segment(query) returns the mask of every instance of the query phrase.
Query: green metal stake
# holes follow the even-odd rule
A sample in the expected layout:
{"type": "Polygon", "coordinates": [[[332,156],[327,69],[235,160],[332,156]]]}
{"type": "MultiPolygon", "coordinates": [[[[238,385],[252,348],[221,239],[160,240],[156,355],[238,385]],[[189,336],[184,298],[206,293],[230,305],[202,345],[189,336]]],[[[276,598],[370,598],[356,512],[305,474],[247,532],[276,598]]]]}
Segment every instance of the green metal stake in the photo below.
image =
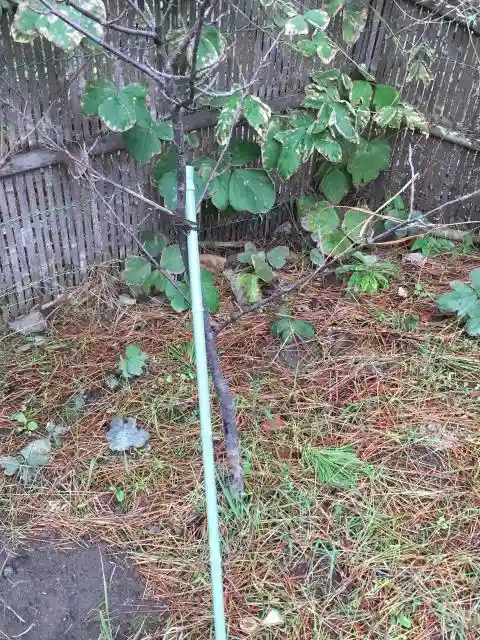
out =
{"type": "MultiPolygon", "coordinates": [[[[209,384],[204,326],[204,313],[201,288],[201,278],[198,239],[198,233],[196,229],[191,228],[188,233],[187,240],[191,297],[199,405],[205,488],[207,511],[209,545],[215,636],[216,640],[227,640],[223,593],[222,564],[220,542],[218,513],[211,417],[209,384]]],[[[194,173],[193,167],[186,166],[186,217],[188,221],[196,223],[196,211],[194,173]]]]}

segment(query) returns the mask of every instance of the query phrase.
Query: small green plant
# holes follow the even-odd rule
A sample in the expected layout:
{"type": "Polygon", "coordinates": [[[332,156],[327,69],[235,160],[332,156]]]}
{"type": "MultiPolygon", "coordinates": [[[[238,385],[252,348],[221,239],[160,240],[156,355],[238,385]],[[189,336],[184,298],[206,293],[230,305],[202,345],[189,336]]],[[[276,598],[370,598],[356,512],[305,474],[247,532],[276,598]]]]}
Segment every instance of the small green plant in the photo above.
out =
{"type": "Polygon", "coordinates": [[[423,284],[419,282],[417,282],[414,286],[413,292],[413,296],[419,299],[428,298],[433,296],[428,292],[423,284]]]}
{"type": "Polygon", "coordinates": [[[109,491],[112,492],[117,502],[117,503],[122,504],[125,502],[125,490],[122,488],[117,487],[113,485],[109,486],[109,491]]]}
{"type": "Polygon", "coordinates": [[[347,289],[356,293],[376,294],[380,291],[388,289],[392,275],[398,268],[391,263],[379,262],[377,256],[373,255],[366,255],[356,251],[352,256],[358,262],[337,267],[336,271],[336,275],[341,277],[350,274],[347,286],[347,289]]]}
{"type": "Polygon", "coordinates": [[[119,355],[119,371],[125,379],[142,375],[148,355],[137,345],[127,345],[125,352],[125,357],[119,355]]]}
{"type": "Polygon", "coordinates": [[[312,324],[304,321],[295,319],[290,312],[288,308],[284,306],[279,308],[275,315],[275,319],[271,326],[271,333],[275,336],[280,336],[282,340],[283,344],[291,344],[295,338],[306,339],[310,339],[314,337],[315,333],[315,329],[312,324]]]}
{"type": "MultiPolygon", "coordinates": [[[[430,225],[424,218],[424,213],[418,210],[408,211],[404,202],[400,196],[396,196],[389,204],[384,214],[387,219],[383,222],[384,231],[390,231],[400,223],[408,221],[409,224],[394,232],[394,236],[400,238],[428,230],[430,225]]],[[[388,199],[391,197],[388,193],[387,195],[388,199]]]]}
{"type": "Polygon", "coordinates": [[[245,251],[237,256],[238,262],[244,265],[248,265],[254,272],[243,273],[236,278],[236,284],[244,299],[248,302],[253,303],[262,299],[261,283],[268,283],[272,282],[275,276],[274,269],[282,268],[285,264],[289,255],[289,249],[285,246],[278,246],[267,252],[259,251],[253,243],[247,242],[245,245],[245,251]]]}
{"type": "Polygon", "coordinates": [[[472,336],[476,336],[480,335],[480,267],[472,270],[470,274],[471,284],[455,281],[451,282],[451,287],[452,291],[442,294],[437,297],[437,305],[440,312],[447,313],[456,313],[461,321],[465,323],[465,329],[468,335],[472,336]]]}
{"type": "Polygon", "coordinates": [[[447,239],[437,238],[430,235],[426,235],[416,238],[411,248],[412,251],[420,251],[425,258],[442,254],[452,254],[455,250],[455,245],[453,241],[447,239]]]}
{"type": "Polygon", "coordinates": [[[16,431],[19,433],[31,433],[37,430],[39,426],[38,422],[32,419],[34,412],[30,409],[25,404],[21,406],[21,411],[17,412],[12,415],[10,419],[17,424],[16,431]]]}
{"type": "MultiPolygon", "coordinates": [[[[190,293],[185,274],[185,269],[179,245],[175,244],[168,245],[168,240],[163,234],[147,232],[140,237],[147,254],[159,262],[160,270],[153,268],[150,260],[142,256],[133,256],[127,259],[123,276],[126,283],[134,287],[141,287],[145,294],[164,294],[168,299],[173,309],[177,312],[181,312],[190,308],[190,293]]],[[[206,269],[201,269],[201,281],[203,302],[206,310],[214,314],[219,310],[220,297],[218,289],[214,286],[214,275],[206,269]]]]}
{"type": "Polygon", "coordinates": [[[326,448],[306,447],[302,453],[301,461],[304,466],[308,468],[313,468],[318,481],[329,486],[347,489],[356,486],[357,482],[361,477],[370,474],[371,466],[358,459],[353,448],[346,446],[344,447],[332,447],[326,448]]]}

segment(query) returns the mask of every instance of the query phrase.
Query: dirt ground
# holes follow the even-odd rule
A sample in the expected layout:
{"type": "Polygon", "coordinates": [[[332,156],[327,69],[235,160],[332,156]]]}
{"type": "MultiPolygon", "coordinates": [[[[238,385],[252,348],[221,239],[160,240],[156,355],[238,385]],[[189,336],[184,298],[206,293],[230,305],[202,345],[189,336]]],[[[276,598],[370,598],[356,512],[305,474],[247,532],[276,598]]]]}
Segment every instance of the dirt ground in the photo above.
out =
{"type": "Polygon", "coordinates": [[[110,558],[105,549],[97,546],[79,546],[60,540],[46,540],[18,547],[13,551],[9,551],[9,545],[1,543],[0,564],[1,571],[0,586],[0,637],[9,638],[23,637],[27,640],[60,640],[68,637],[77,640],[107,640],[107,635],[101,635],[101,613],[107,614],[113,637],[120,639],[133,637],[140,629],[145,636],[150,627],[160,628],[164,610],[160,604],[143,601],[144,584],[131,568],[127,568],[124,560],[110,558]]]}
{"type": "MultiPolygon", "coordinates": [[[[381,257],[399,266],[389,290],[375,296],[351,297],[339,280],[312,282],[287,302],[295,317],[315,325],[315,337],[286,348],[270,332],[273,310],[251,315],[219,334],[218,344],[222,367],[235,396],[247,488],[241,500],[232,500],[223,482],[226,460],[218,408],[213,400],[214,441],[224,568],[225,602],[230,640],[474,640],[480,639],[480,584],[479,419],[480,373],[479,340],[468,338],[455,319],[437,314],[434,296],[449,289],[451,280],[468,281],[470,270],[480,265],[480,254],[441,256],[417,265],[402,262],[403,249],[381,257]]],[[[211,597],[196,380],[192,359],[190,319],[153,300],[127,307],[118,306],[119,281],[101,269],[51,316],[43,344],[34,347],[18,335],[0,340],[0,456],[13,456],[34,438],[44,436],[49,420],[66,428],[36,483],[29,487],[17,476],[0,475],[0,536],[17,555],[7,560],[0,583],[0,638],[109,640],[205,640],[212,637],[211,597]],[[147,445],[124,456],[111,450],[105,434],[114,415],[133,416],[150,435],[147,445]],[[137,344],[149,355],[144,375],[112,388],[110,381],[128,344],[137,344]],[[32,434],[19,431],[11,416],[23,406],[39,428],[32,434]],[[104,574],[109,585],[107,604],[104,595],[104,574]]],[[[235,308],[228,285],[222,282],[220,319],[235,308]]],[[[301,263],[284,270],[282,285],[294,282],[302,273],[301,263]]]]}

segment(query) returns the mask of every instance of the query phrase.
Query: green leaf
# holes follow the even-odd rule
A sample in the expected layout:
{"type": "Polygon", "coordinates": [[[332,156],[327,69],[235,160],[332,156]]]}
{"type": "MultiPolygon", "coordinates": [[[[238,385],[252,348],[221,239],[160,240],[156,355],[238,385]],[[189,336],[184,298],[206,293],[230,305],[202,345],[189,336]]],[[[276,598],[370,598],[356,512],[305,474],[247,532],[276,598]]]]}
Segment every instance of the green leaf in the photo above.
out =
{"type": "Polygon", "coordinates": [[[49,462],[51,455],[51,445],[48,439],[43,438],[32,441],[20,450],[20,454],[24,459],[26,466],[36,469],[44,466],[49,462]]]}
{"type": "Polygon", "coordinates": [[[160,142],[154,133],[153,128],[145,128],[137,124],[123,133],[123,139],[128,150],[138,162],[146,162],[161,151],[161,147],[160,142]]]}
{"type": "Polygon", "coordinates": [[[325,255],[317,248],[313,248],[310,252],[310,260],[311,260],[313,264],[320,266],[325,262],[325,255]]]}
{"type": "Polygon", "coordinates": [[[387,139],[378,138],[368,141],[363,140],[348,162],[348,170],[352,176],[353,184],[358,187],[363,184],[367,184],[373,180],[379,175],[380,171],[388,169],[390,162],[390,145],[387,139]]]}
{"type": "Polygon", "coordinates": [[[403,109],[398,106],[392,106],[390,107],[385,107],[379,110],[375,115],[373,120],[379,127],[384,128],[388,127],[398,129],[401,127],[403,119],[403,109]]]}
{"type": "Polygon", "coordinates": [[[334,118],[333,126],[343,138],[350,142],[357,144],[359,143],[359,136],[354,126],[350,112],[344,104],[340,103],[336,103],[332,105],[334,114],[334,118]]]}
{"type": "Polygon", "coordinates": [[[166,247],[163,251],[161,256],[160,265],[163,268],[167,271],[174,274],[181,274],[185,272],[185,268],[182,257],[179,244],[174,244],[166,247]]]}
{"type": "Polygon", "coordinates": [[[451,282],[452,291],[438,296],[437,301],[437,305],[440,311],[446,313],[456,313],[461,317],[468,315],[473,308],[478,304],[478,296],[476,291],[464,283],[456,281],[451,282]]]}
{"type": "Polygon", "coordinates": [[[167,281],[165,288],[165,293],[169,299],[172,308],[175,312],[179,313],[189,309],[190,307],[190,297],[187,284],[183,281],[177,282],[175,287],[171,282],[167,281]]]}
{"type": "Polygon", "coordinates": [[[317,50],[317,55],[324,64],[329,64],[337,54],[338,49],[330,38],[323,33],[323,31],[317,30],[312,37],[312,41],[315,43],[317,50]]]}
{"type": "MultiPolygon", "coordinates": [[[[226,43],[224,36],[212,25],[203,26],[199,42],[196,59],[196,68],[198,72],[213,66],[219,62],[225,51],[226,43]]],[[[191,67],[193,61],[194,37],[187,50],[187,59],[191,67]]]]}
{"type": "Polygon", "coordinates": [[[356,42],[363,31],[366,24],[368,13],[368,8],[355,3],[347,5],[343,13],[342,32],[344,41],[348,44],[352,44],[356,42]]]}
{"type": "Polygon", "coordinates": [[[330,233],[338,229],[340,225],[340,219],[335,209],[329,202],[323,201],[319,201],[315,206],[308,210],[305,216],[301,220],[302,227],[309,232],[321,235],[330,233]]]}
{"type": "Polygon", "coordinates": [[[340,257],[344,253],[352,248],[352,244],[348,237],[344,235],[342,231],[334,231],[333,233],[322,236],[321,242],[322,246],[321,247],[324,253],[328,255],[332,255],[336,257],[340,257]]]}
{"type": "Polygon", "coordinates": [[[411,629],[412,627],[412,622],[411,618],[407,615],[403,613],[402,613],[397,616],[396,621],[397,619],[397,624],[403,628],[407,629],[411,629]]]}
{"type": "Polygon", "coordinates": [[[166,278],[161,272],[157,270],[153,270],[144,282],[143,287],[144,292],[148,295],[150,294],[153,288],[155,293],[164,292],[166,284],[166,278]]]}
{"type": "Polygon", "coordinates": [[[116,93],[115,85],[111,81],[100,78],[98,79],[87,83],[82,101],[82,108],[85,114],[90,115],[97,115],[100,105],[108,98],[113,97],[116,93]]]}
{"type": "Polygon", "coordinates": [[[324,133],[330,123],[333,113],[333,109],[331,105],[325,102],[320,105],[316,120],[314,122],[310,128],[309,131],[310,134],[319,134],[324,133]]]}
{"type": "Polygon", "coordinates": [[[356,80],[352,83],[352,87],[350,93],[350,101],[352,105],[356,106],[360,105],[365,107],[369,107],[372,99],[373,91],[372,85],[368,82],[361,80],[356,80]]]}
{"type": "Polygon", "coordinates": [[[136,102],[134,98],[126,93],[121,92],[120,94],[109,97],[99,106],[98,113],[101,118],[109,129],[116,132],[122,132],[134,127],[136,120],[136,102]]]}
{"type": "Polygon", "coordinates": [[[228,152],[229,163],[233,166],[244,166],[250,163],[250,162],[259,158],[261,154],[260,146],[256,143],[245,140],[237,139],[233,139],[230,144],[228,152]]]}
{"type": "Polygon", "coordinates": [[[321,30],[325,30],[328,26],[330,21],[330,17],[326,11],[322,10],[308,10],[302,17],[312,26],[316,28],[321,30]]]}
{"type": "Polygon", "coordinates": [[[309,31],[309,27],[307,21],[301,15],[297,15],[287,20],[285,24],[284,29],[285,35],[289,36],[308,35],[309,31]]]}
{"type": "Polygon", "coordinates": [[[321,182],[320,187],[322,192],[328,201],[334,204],[339,204],[350,190],[350,180],[346,173],[336,168],[332,167],[324,176],[321,182]]]}
{"type": "Polygon", "coordinates": [[[357,243],[362,242],[365,238],[368,225],[372,218],[372,216],[362,211],[351,209],[344,213],[344,219],[342,225],[342,229],[347,236],[357,243]]]}
{"type": "Polygon", "coordinates": [[[262,141],[261,148],[262,163],[265,170],[271,170],[276,168],[278,163],[282,147],[279,141],[277,141],[275,137],[281,130],[281,124],[279,118],[274,118],[270,120],[265,137],[262,141]]]}
{"type": "Polygon", "coordinates": [[[26,424],[27,420],[25,413],[21,412],[17,412],[11,416],[11,419],[18,422],[22,424],[26,424]]]}
{"type": "Polygon", "coordinates": [[[325,6],[325,10],[330,17],[333,18],[344,6],[346,2],[346,0],[332,0],[325,6]]]}
{"type": "Polygon", "coordinates": [[[312,57],[316,55],[317,51],[317,45],[311,40],[303,39],[299,41],[294,45],[295,50],[300,54],[305,57],[312,57]]]}
{"type": "Polygon", "coordinates": [[[266,263],[264,259],[259,256],[259,254],[252,255],[252,263],[255,273],[258,277],[260,279],[267,283],[271,282],[273,280],[274,276],[273,272],[270,266],[266,263]]]}
{"type": "Polygon", "coordinates": [[[140,234],[140,239],[142,244],[145,249],[151,256],[155,258],[159,256],[167,245],[168,243],[168,238],[164,235],[160,233],[147,231],[140,234]]]}
{"type": "Polygon", "coordinates": [[[284,266],[289,255],[289,248],[285,246],[278,246],[269,251],[266,256],[268,262],[275,270],[284,266]]]}
{"type": "Polygon", "coordinates": [[[342,159],[342,147],[334,138],[327,134],[321,134],[319,135],[312,135],[313,145],[316,150],[329,161],[333,163],[339,163],[342,159]]]}
{"type": "Polygon", "coordinates": [[[174,151],[170,151],[165,154],[159,157],[157,162],[153,171],[153,179],[157,184],[166,173],[173,172],[176,170],[176,155],[174,151]]]}
{"type": "Polygon", "coordinates": [[[261,139],[265,138],[268,128],[268,126],[271,115],[271,108],[255,96],[249,95],[244,99],[243,112],[248,123],[256,132],[261,139]]]}
{"type": "Polygon", "coordinates": [[[310,323],[300,320],[295,320],[293,323],[293,330],[296,335],[301,338],[312,339],[315,335],[315,327],[310,323]]]}
{"type": "Polygon", "coordinates": [[[223,212],[230,204],[229,195],[230,179],[231,181],[232,170],[228,169],[227,170],[215,176],[215,177],[211,182],[209,186],[209,194],[212,200],[213,205],[223,212]]]}
{"type": "Polygon", "coordinates": [[[145,258],[141,256],[132,256],[127,259],[126,264],[126,268],[123,273],[123,277],[126,283],[132,285],[143,285],[145,281],[151,273],[151,266],[149,261],[145,258]]]}
{"type": "Polygon", "coordinates": [[[411,129],[420,131],[428,136],[429,132],[429,124],[425,117],[419,112],[410,105],[404,103],[401,107],[401,111],[403,116],[405,120],[406,127],[411,129]]]}
{"type": "Polygon", "coordinates": [[[173,130],[171,125],[165,122],[159,121],[153,123],[152,127],[154,135],[160,140],[165,141],[173,141],[173,130]]]}
{"type": "Polygon", "coordinates": [[[159,180],[157,184],[159,193],[163,196],[165,206],[174,211],[177,206],[177,176],[176,171],[171,171],[164,174],[159,180]]]}
{"type": "Polygon", "coordinates": [[[280,176],[288,179],[296,172],[301,163],[306,161],[312,152],[313,146],[312,136],[307,132],[312,123],[308,125],[300,126],[294,129],[277,133],[275,139],[281,142],[282,146],[277,166],[277,170],[280,176]]]}
{"type": "MultiPolygon", "coordinates": [[[[109,444],[109,448],[114,451],[124,452],[132,448],[141,448],[149,441],[149,434],[145,429],[141,429],[136,426],[136,418],[125,418],[121,416],[116,416],[112,419],[111,424],[106,436],[109,444]]],[[[120,491],[115,489],[115,492],[120,491]]]]}
{"type": "Polygon", "coordinates": [[[121,94],[136,100],[144,101],[148,94],[148,89],[143,85],[136,83],[132,83],[127,85],[121,90],[121,94]]]}
{"type": "MultiPolygon", "coordinates": [[[[474,317],[470,317],[465,326],[467,333],[471,336],[480,336],[480,313],[473,316],[474,317]]],[[[480,310],[480,304],[479,306],[479,312],[480,310]]]]}
{"type": "Polygon", "coordinates": [[[15,457],[9,456],[2,456],[0,459],[0,466],[3,470],[5,475],[12,476],[20,470],[21,464],[19,459],[15,457]]]}
{"type": "Polygon", "coordinates": [[[262,297],[258,275],[252,274],[246,273],[248,274],[243,274],[237,277],[236,283],[239,289],[248,303],[253,303],[257,302],[262,299],[262,297]]]}
{"type": "Polygon", "coordinates": [[[299,216],[303,216],[310,212],[310,210],[315,208],[318,202],[318,198],[313,195],[308,195],[302,194],[299,198],[297,202],[297,208],[299,216]]]}
{"type": "Polygon", "coordinates": [[[203,268],[201,270],[201,284],[203,304],[205,309],[211,314],[218,312],[220,305],[220,294],[218,289],[214,284],[214,274],[203,268]]]}
{"type": "Polygon", "coordinates": [[[474,268],[470,273],[470,277],[472,284],[473,288],[477,291],[476,292],[480,294],[480,268],[474,268]]]}
{"type": "MultiPolygon", "coordinates": [[[[36,36],[40,35],[62,49],[68,51],[75,49],[84,41],[88,44],[89,37],[70,26],[64,21],[51,13],[50,9],[38,0],[22,0],[18,6],[12,26],[12,33],[13,39],[19,42],[31,42],[36,36]]],[[[96,21],[86,17],[73,8],[55,0],[50,0],[51,5],[59,12],[84,28],[90,34],[102,38],[104,31],[102,26],[96,21]]],[[[102,21],[106,19],[105,6],[101,0],[88,0],[82,3],[82,7],[90,11],[102,21]]]]}
{"type": "Polygon", "coordinates": [[[229,186],[229,201],[231,206],[237,211],[247,211],[256,214],[264,213],[270,210],[274,205],[276,196],[275,192],[275,188],[269,176],[264,170],[258,169],[237,169],[232,171],[229,186]]]}
{"type": "Polygon", "coordinates": [[[119,363],[119,370],[125,378],[133,377],[137,377],[141,375],[145,366],[145,363],[148,358],[147,354],[141,350],[140,346],[133,344],[129,344],[126,348],[125,353],[125,357],[120,356],[119,363]]]}
{"type": "Polygon", "coordinates": [[[252,256],[257,255],[263,258],[265,258],[264,252],[259,252],[255,245],[250,242],[245,242],[245,251],[237,255],[237,260],[242,264],[248,264],[253,266],[252,256]]]}
{"type": "Polygon", "coordinates": [[[399,97],[397,90],[393,87],[389,85],[377,84],[375,87],[374,102],[376,110],[378,111],[386,107],[390,107],[394,106],[398,103],[399,97]]]}
{"type": "Polygon", "coordinates": [[[241,112],[240,108],[242,97],[241,93],[234,93],[228,97],[226,102],[220,111],[216,128],[216,141],[222,146],[226,144],[231,134],[232,129],[241,112]]]}

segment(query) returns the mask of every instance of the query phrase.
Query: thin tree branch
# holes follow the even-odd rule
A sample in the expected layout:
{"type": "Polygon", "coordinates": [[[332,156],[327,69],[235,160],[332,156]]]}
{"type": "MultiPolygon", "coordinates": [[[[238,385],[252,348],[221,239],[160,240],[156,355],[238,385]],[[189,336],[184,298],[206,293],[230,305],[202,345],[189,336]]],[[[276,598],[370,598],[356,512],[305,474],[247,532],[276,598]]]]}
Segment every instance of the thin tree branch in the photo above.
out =
{"type": "Polygon", "coordinates": [[[78,3],[73,0],[64,0],[64,4],[71,7],[81,14],[104,27],[126,34],[144,37],[152,39],[156,37],[155,31],[148,31],[116,24],[111,21],[106,21],[90,11],[81,7],[78,3]]]}
{"type": "Polygon", "coordinates": [[[126,0],[132,9],[141,16],[146,26],[148,27],[153,31],[155,31],[155,22],[152,15],[148,16],[146,12],[139,7],[137,0],[126,0]]]}

